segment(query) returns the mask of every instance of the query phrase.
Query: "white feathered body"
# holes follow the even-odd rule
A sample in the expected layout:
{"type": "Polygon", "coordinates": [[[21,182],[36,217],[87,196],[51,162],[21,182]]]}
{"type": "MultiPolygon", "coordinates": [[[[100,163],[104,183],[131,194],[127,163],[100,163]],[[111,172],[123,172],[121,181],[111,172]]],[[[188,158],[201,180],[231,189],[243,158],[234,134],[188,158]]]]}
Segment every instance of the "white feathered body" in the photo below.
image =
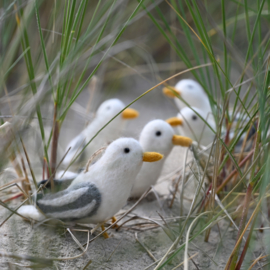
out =
{"type": "Polygon", "coordinates": [[[141,196],[150,186],[155,185],[155,184],[161,173],[164,164],[165,158],[161,160],[153,163],[144,163],[139,173],[136,178],[136,181],[132,189],[130,196],[132,198],[137,198],[141,196]]]}
{"type": "Polygon", "coordinates": [[[164,156],[163,159],[153,163],[144,163],[137,177],[134,185],[132,189],[130,197],[135,198],[140,197],[150,186],[155,184],[161,173],[164,163],[166,159],[170,153],[173,147],[172,139],[174,132],[171,126],[164,121],[158,119],[150,122],[145,126],[141,133],[140,138],[140,143],[144,151],[150,152],[154,151],[160,153],[164,156]],[[157,131],[161,132],[161,136],[156,136],[157,131]]]}
{"type": "Polygon", "coordinates": [[[181,136],[182,135],[184,135],[192,139],[200,144],[200,145],[207,146],[213,142],[215,135],[215,134],[198,115],[199,114],[210,126],[214,131],[216,131],[216,127],[214,119],[212,115],[213,114],[208,114],[203,111],[198,109],[194,107],[191,109],[187,107],[183,109],[182,109],[178,115],[179,118],[183,120],[183,124],[179,128],[181,136]],[[197,113],[193,112],[196,111],[197,113]]]}
{"type": "MultiPolygon", "coordinates": [[[[48,217],[70,221],[74,221],[82,223],[101,223],[109,219],[117,213],[125,204],[129,196],[137,175],[141,168],[143,161],[143,151],[138,141],[130,138],[121,138],[109,145],[104,154],[97,162],[90,167],[88,172],[79,174],[72,182],[68,188],[62,191],[55,193],[46,195],[38,199],[37,204],[44,213],[48,217]]],[[[17,211],[22,213],[27,217],[37,220],[46,218],[43,214],[38,215],[39,211],[36,211],[28,206],[23,206],[17,211]]]]}
{"type": "Polygon", "coordinates": [[[91,166],[89,172],[80,174],[71,184],[68,189],[72,189],[73,186],[84,181],[88,181],[94,184],[99,190],[101,194],[101,203],[96,214],[88,218],[83,219],[79,222],[96,223],[104,222],[109,219],[114,215],[125,205],[135,181],[137,175],[141,168],[143,162],[142,159],[142,150],[135,153],[136,156],[131,160],[128,156],[124,163],[122,157],[118,158],[115,156],[104,154],[98,162],[91,166]]]}

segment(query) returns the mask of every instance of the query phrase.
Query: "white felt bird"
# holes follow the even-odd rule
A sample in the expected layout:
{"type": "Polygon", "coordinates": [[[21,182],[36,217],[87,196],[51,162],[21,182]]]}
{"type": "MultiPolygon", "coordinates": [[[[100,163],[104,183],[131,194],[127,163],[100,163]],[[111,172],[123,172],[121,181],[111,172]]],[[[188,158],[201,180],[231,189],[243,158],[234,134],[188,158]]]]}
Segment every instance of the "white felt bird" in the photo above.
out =
{"type": "MultiPolygon", "coordinates": [[[[97,111],[94,119],[87,127],[68,144],[66,151],[70,148],[68,153],[63,161],[63,165],[67,166],[71,163],[74,158],[84,147],[99,130],[120,111],[125,107],[124,103],[118,99],[110,99],[103,102],[99,107],[97,111]]],[[[103,129],[93,141],[87,146],[85,150],[75,162],[75,167],[77,168],[86,163],[87,161],[86,157],[89,157],[97,150],[108,143],[119,137],[121,130],[122,125],[124,120],[136,118],[138,116],[138,112],[135,109],[127,108],[107,126],[103,129]]]]}
{"type": "MultiPolygon", "coordinates": [[[[184,124],[180,127],[181,133],[179,133],[190,137],[194,140],[205,146],[213,142],[214,134],[210,128],[200,119],[197,119],[195,113],[188,107],[191,107],[200,114],[202,118],[206,120],[215,132],[216,131],[216,127],[214,118],[212,112],[208,97],[201,85],[197,82],[191,79],[183,79],[178,82],[174,87],[171,86],[163,88],[163,91],[166,96],[173,98],[180,112],[179,118],[182,120],[187,119],[181,123],[184,124]],[[177,96],[178,94],[181,98],[180,100],[177,96]],[[181,99],[182,99],[186,102],[183,102],[181,99]]],[[[237,130],[234,129],[239,118],[239,115],[236,115],[230,134],[230,138],[234,137],[237,130]]],[[[245,132],[235,147],[235,151],[239,152],[242,147],[243,141],[246,135],[245,132]]],[[[248,138],[253,136],[255,131],[253,126],[251,130],[248,135],[248,138]]],[[[169,120],[175,123],[177,122],[175,118],[169,120]]],[[[224,128],[222,128],[222,133],[224,133],[224,128]]]]}
{"type": "Polygon", "coordinates": [[[180,110],[186,107],[195,107],[207,113],[211,112],[211,108],[208,97],[201,85],[197,82],[191,79],[183,79],[178,82],[174,87],[171,86],[163,88],[163,93],[167,96],[173,98],[179,110],[180,110]],[[180,99],[177,97],[173,91],[174,91],[187,103],[185,103],[180,99]]]}
{"type": "Polygon", "coordinates": [[[104,155],[94,164],[90,167],[88,173],[82,173],[72,182],[68,188],[62,191],[51,194],[43,195],[41,193],[37,200],[37,207],[45,214],[37,217],[37,209],[33,210],[33,206],[24,206],[20,208],[18,212],[26,217],[41,220],[45,218],[45,216],[58,219],[69,222],[92,223],[102,223],[113,217],[125,204],[129,196],[137,175],[141,168],[144,161],[149,162],[154,162],[162,159],[163,155],[153,152],[144,152],[140,144],[137,140],[130,138],[120,138],[111,143],[105,151],[104,155]],[[32,218],[31,214],[35,215],[32,218]]]}
{"type": "Polygon", "coordinates": [[[170,153],[174,145],[186,146],[187,147],[191,145],[192,141],[191,139],[186,137],[175,135],[173,128],[169,124],[162,120],[153,120],[146,125],[141,132],[139,141],[145,152],[146,151],[154,151],[162,154],[164,157],[163,159],[157,162],[144,164],[143,165],[137,177],[134,185],[131,192],[131,198],[136,198],[141,196],[150,186],[155,184],[157,180],[160,175],[163,165],[166,159],[170,153]]]}
{"type": "Polygon", "coordinates": [[[201,145],[206,146],[210,145],[214,140],[216,130],[216,126],[212,116],[206,113],[206,112],[194,107],[190,108],[184,107],[177,116],[166,120],[170,125],[175,127],[179,125],[180,133],[192,139],[197,142],[201,145]],[[209,126],[199,117],[200,115],[209,125],[209,126]]]}

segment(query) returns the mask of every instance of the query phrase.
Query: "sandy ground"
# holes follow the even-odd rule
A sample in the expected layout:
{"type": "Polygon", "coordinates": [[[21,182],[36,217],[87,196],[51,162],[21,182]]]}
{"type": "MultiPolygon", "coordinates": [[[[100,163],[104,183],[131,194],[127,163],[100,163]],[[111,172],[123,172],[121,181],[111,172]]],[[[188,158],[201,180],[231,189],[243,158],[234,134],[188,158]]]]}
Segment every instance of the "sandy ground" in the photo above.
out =
{"type": "MultiPolygon", "coordinates": [[[[76,259],[58,261],[49,266],[42,265],[41,269],[144,269],[154,263],[154,259],[149,256],[144,248],[136,241],[135,234],[137,232],[139,241],[151,252],[156,259],[162,258],[173,242],[161,227],[147,228],[135,224],[144,220],[138,220],[126,224],[120,231],[110,230],[110,238],[106,240],[100,237],[90,244],[86,254],[76,259]],[[91,259],[92,263],[88,267],[84,268],[91,259]]],[[[69,233],[61,229],[32,225],[17,216],[12,216],[0,229],[0,252],[4,252],[22,255],[31,255],[35,257],[50,258],[72,257],[80,254],[81,252],[69,233]]],[[[227,220],[221,220],[218,227],[214,225],[209,238],[209,242],[204,242],[202,235],[189,245],[189,256],[195,255],[193,263],[189,262],[189,269],[224,269],[225,264],[235,243],[236,231],[227,220]],[[224,241],[219,241],[221,236],[224,241]]],[[[168,207],[167,195],[171,179],[164,180],[164,177],[182,165],[184,149],[179,147],[174,149],[165,164],[162,175],[162,179],[155,188],[160,195],[165,195],[159,200],[148,200],[144,199],[131,214],[154,219],[161,224],[164,225],[158,214],[167,219],[168,225],[173,234],[173,239],[180,229],[176,219],[179,215],[179,204],[177,199],[172,209],[168,207]]],[[[176,115],[176,110],[172,103],[163,96],[161,89],[157,89],[136,103],[132,107],[140,111],[140,117],[128,123],[123,135],[137,138],[142,127],[150,120],[159,118],[164,119],[176,115]]],[[[64,148],[68,141],[80,130],[84,127],[85,120],[72,111],[63,126],[60,139],[60,145],[64,148]]],[[[122,91],[117,93],[115,97],[120,97],[126,103],[131,101],[150,87],[148,83],[138,85],[134,83],[133,88],[126,93],[127,82],[123,82],[122,91]]],[[[0,269],[24,269],[30,262],[1,257],[0,262],[0,269]],[[18,265],[11,264],[7,262],[17,263],[18,265]]],[[[183,252],[180,252],[165,269],[172,269],[183,261],[183,252]]],[[[73,232],[82,245],[87,241],[87,232],[73,232]]],[[[77,101],[81,106],[86,107],[88,93],[86,90],[77,101]]],[[[192,183],[186,190],[186,197],[192,197],[196,186],[192,183]]],[[[1,206],[0,211],[1,222],[10,214],[1,206]]],[[[259,235],[256,240],[259,250],[262,245],[259,235]]],[[[36,171],[40,173],[39,160],[35,166],[36,171]]],[[[11,204],[11,208],[19,204],[19,199],[11,204]]],[[[125,209],[131,206],[133,202],[129,202],[125,209]]],[[[98,93],[95,100],[101,100],[98,93]]],[[[208,220],[202,218],[202,223],[208,220]]],[[[154,265],[147,269],[154,269],[154,265]]]]}

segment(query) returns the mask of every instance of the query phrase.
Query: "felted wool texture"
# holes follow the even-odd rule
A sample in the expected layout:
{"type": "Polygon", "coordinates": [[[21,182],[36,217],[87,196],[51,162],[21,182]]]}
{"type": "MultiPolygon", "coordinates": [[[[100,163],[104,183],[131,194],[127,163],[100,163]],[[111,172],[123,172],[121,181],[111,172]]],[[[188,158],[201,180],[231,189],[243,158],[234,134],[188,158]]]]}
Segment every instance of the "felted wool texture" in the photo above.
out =
{"type": "Polygon", "coordinates": [[[187,103],[185,103],[180,99],[176,97],[174,100],[179,109],[180,110],[188,106],[195,107],[207,113],[211,112],[211,108],[208,97],[204,90],[200,84],[194,80],[190,79],[182,79],[184,80],[180,80],[175,86],[175,89],[179,91],[181,98],[187,103]]]}
{"type": "MultiPolygon", "coordinates": [[[[124,103],[117,99],[111,99],[103,102],[98,109],[95,117],[91,123],[78,135],[67,145],[66,152],[71,146],[71,148],[67,155],[63,161],[63,165],[67,166],[71,162],[75,155],[79,153],[84,147],[96,134],[105,124],[125,107],[124,103]]],[[[119,137],[119,135],[123,127],[125,121],[120,114],[100,132],[86,148],[73,166],[73,168],[78,168],[85,165],[87,161],[94,152],[104,146],[108,143],[119,137]]]]}
{"type": "Polygon", "coordinates": [[[118,212],[125,204],[129,196],[136,177],[141,168],[142,164],[143,151],[139,143],[134,139],[128,138],[121,138],[109,145],[104,154],[97,162],[90,167],[88,172],[84,174],[80,174],[71,184],[68,189],[72,189],[73,185],[81,182],[85,179],[90,179],[91,183],[94,183],[100,192],[102,197],[101,205],[95,215],[87,220],[91,223],[100,223],[110,218],[118,212]],[[125,148],[129,148],[130,152],[125,154],[124,150],[125,148]]]}
{"type": "Polygon", "coordinates": [[[161,173],[164,163],[166,159],[170,153],[173,147],[172,139],[174,135],[174,131],[170,125],[164,121],[158,119],[150,122],[145,126],[141,132],[140,137],[140,143],[145,151],[154,151],[159,153],[163,155],[163,159],[158,161],[154,163],[144,163],[138,175],[130,196],[134,198],[141,196],[150,186],[155,184],[157,180],[161,173]],[[157,137],[158,131],[162,134],[157,137]]]}
{"type": "Polygon", "coordinates": [[[68,188],[63,191],[58,192],[44,196],[40,195],[37,199],[37,204],[44,213],[44,214],[54,218],[62,219],[65,221],[71,221],[75,220],[81,223],[102,223],[113,216],[125,205],[136,177],[141,168],[143,161],[143,150],[138,141],[132,138],[120,138],[109,145],[104,154],[97,162],[90,167],[88,172],[79,174],[72,182],[68,188]]]}
{"type": "Polygon", "coordinates": [[[194,107],[190,108],[186,107],[179,112],[178,117],[183,121],[183,125],[179,126],[180,134],[184,135],[192,139],[200,144],[200,145],[207,146],[213,142],[215,135],[215,134],[198,115],[199,115],[211,126],[214,131],[216,131],[216,126],[212,114],[209,114],[206,112],[194,107]]]}

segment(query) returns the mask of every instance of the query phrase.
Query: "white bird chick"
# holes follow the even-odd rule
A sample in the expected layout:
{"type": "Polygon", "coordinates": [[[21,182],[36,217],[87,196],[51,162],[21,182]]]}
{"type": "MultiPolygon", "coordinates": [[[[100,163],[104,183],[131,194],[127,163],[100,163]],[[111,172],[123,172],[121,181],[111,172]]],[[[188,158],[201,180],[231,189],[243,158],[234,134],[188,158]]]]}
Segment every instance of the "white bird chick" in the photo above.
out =
{"type": "Polygon", "coordinates": [[[214,131],[216,132],[216,126],[212,116],[199,109],[194,107],[190,108],[188,107],[184,107],[177,116],[166,120],[166,122],[175,127],[179,126],[180,130],[180,134],[183,134],[188,137],[199,143],[200,145],[207,146],[213,142],[215,134],[214,131]],[[211,126],[209,127],[202,119],[198,116],[200,116],[211,126]],[[210,127],[214,130],[212,131],[210,128],[210,127]]]}
{"type": "Polygon", "coordinates": [[[174,87],[171,86],[163,88],[163,93],[167,96],[173,98],[176,104],[179,109],[180,110],[186,107],[195,107],[207,113],[211,112],[211,108],[208,97],[201,85],[197,82],[191,79],[183,79],[178,82],[174,87]],[[177,94],[187,103],[185,103],[175,95],[177,94]]]}
{"type": "MultiPolygon", "coordinates": [[[[115,215],[125,204],[129,196],[137,175],[141,168],[144,161],[149,162],[154,162],[159,160],[163,157],[160,153],[155,153],[144,152],[140,144],[137,140],[130,138],[120,138],[111,143],[105,151],[104,155],[94,164],[90,167],[88,172],[79,174],[74,180],[68,188],[62,191],[46,195],[39,194],[37,201],[37,205],[44,214],[40,214],[45,218],[45,216],[58,219],[69,222],[77,221],[81,223],[103,223],[115,215]]],[[[25,217],[34,218],[30,215],[33,213],[36,220],[41,220],[35,211],[30,210],[27,216],[25,208],[30,206],[24,206],[19,209],[18,213],[23,213],[25,217]]]]}
{"type": "MultiPolygon", "coordinates": [[[[70,147],[71,148],[63,161],[63,165],[67,166],[71,163],[75,156],[81,152],[84,147],[99,130],[120,111],[125,107],[124,103],[118,99],[110,99],[103,102],[99,107],[96,113],[96,115],[93,121],[78,135],[69,143],[66,149],[66,153],[70,147]]],[[[124,120],[136,118],[139,114],[135,109],[127,108],[101,131],[95,139],[87,146],[85,150],[76,161],[74,166],[77,168],[83,165],[87,162],[86,157],[90,157],[94,152],[104,146],[108,143],[119,137],[124,120]]]]}
{"type": "Polygon", "coordinates": [[[163,165],[166,159],[170,153],[174,145],[187,146],[185,147],[191,146],[192,140],[186,137],[175,135],[173,128],[169,124],[162,120],[157,119],[150,122],[145,126],[141,132],[139,141],[145,152],[146,151],[154,151],[162,154],[164,157],[163,159],[157,162],[144,164],[143,165],[137,177],[134,185],[131,192],[131,198],[136,198],[141,196],[150,186],[155,184],[157,180],[160,175],[163,165]]]}

